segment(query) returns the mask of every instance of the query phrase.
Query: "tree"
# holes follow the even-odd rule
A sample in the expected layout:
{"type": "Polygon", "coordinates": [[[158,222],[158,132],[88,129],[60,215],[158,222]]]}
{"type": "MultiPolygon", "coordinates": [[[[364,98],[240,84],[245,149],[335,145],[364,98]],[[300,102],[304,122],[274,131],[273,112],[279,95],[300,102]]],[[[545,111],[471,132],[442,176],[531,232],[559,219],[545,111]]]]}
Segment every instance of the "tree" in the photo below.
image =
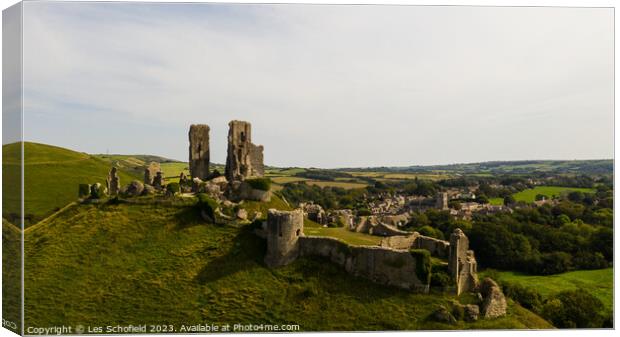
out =
{"type": "Polygon", "coordinates": [[[568,199],[573,202],[580,203],[584,200],[585,196],[583,192],[579,191],[573,191],[568,194],[568,199]]]}
{"type": "Polygon", "coordinates": [[[556,327],[563,328],[595,328],[602,327],[604,319],[601,311],[603,307],[603,303],[584,289],[580,289],[561,292],[553,298],[549,299],[542,308],[543,316],[551,321],[556,327]]]}
{"type": "Polygon", "coordinates": [[[548,196],[547,196],[543,194],[538,194],[535,196],[535,200],[538,201],[545,200],[549,199],[548,196]]]}
{"type": "Polygon", "coordinates": [[[511,205],[515,204],[516,202],[515,198],[511,195],[508,195],[504,197],[503,201],[504,205],[508,206],[511,205]]]}

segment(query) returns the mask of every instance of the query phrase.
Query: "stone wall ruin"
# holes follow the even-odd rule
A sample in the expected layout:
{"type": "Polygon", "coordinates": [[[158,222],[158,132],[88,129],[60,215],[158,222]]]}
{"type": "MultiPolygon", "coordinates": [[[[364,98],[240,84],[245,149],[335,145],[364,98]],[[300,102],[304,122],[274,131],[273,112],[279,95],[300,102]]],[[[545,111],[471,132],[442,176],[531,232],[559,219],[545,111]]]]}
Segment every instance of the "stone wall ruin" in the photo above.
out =
{"type": "Polygon", "coordinates": [[[249,122],[233,120],[229,124],[227,158],[226,162],[225,175],[229,182],[243,180],[252,177],[261,177],[264,175],[263,154],[263,146],[254,145],[251,141],[251,125],[249,122]]]}
{"type": "Polygon", "coordinates": [[[208,125],[202,124],[191,124],[189,132],[189,162],[190,174],[192,178],[198,178],[206,181],[209,176],[210,153],[209,142],[209,133],[210,129],[208,125]]]}

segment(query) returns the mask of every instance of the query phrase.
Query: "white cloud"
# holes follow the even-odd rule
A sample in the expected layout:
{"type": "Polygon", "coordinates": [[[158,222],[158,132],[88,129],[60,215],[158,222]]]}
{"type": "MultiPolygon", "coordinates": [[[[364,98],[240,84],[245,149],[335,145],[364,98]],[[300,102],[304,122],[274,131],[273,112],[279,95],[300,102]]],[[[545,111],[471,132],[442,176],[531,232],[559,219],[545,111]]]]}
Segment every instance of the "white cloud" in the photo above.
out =
{"type": "Polygon", "coordinates": [[[91,152],[150,153],[185,159],[187,148],[186,132],[190,123],[206,123],[211,126],[212,158],[224,162],[227,122],[233,118],[253,122],[254,143],[264,144],[267,164],[323,167],[426,164],[494,160],[552,158],[596,158],[613,157],[613,12],[608,9],[361,6],[132,4],[115,3],[25,3],[25,47],[26,138],[91,152]]]}

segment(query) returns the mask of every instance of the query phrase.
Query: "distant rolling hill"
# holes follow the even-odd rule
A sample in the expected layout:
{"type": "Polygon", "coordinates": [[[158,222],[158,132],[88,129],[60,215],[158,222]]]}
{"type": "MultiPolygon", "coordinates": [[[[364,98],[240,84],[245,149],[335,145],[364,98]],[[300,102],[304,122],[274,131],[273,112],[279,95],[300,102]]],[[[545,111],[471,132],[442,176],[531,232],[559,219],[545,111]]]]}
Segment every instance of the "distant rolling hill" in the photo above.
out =
{"type": "Polygon", "coordinates": [[[499,174],[521,174],[544,173],[565,173],[588,174],[613,174],[614,164],[612,159],[603,159],[601,160],[536,160],[514,161],[494,161],[488,162],[442,165],[420,166],[391,167],[353,168],[339,169],[345,171],[358,172],[370,172],[374,171],[387,172],[396,172],[425,173],[436,172],[470,174],[480,173],[499,174]]]}
{"type": "MultiPolygon", "coordinates": [[[[36,222],[71,202],[76,200],[78,195],[78,184],[83,183],[93,183],[98,182],[104,184],[112,163],[93,156],[59,147],[29,142],[24,142],[24,170],[25,208],[26,226],[36,222]]],[[[20,210],[19,171],[20,143],[3,145],[3,218],[14,221],[20,210]]],[[[121,183],[126,183],[134,179],[142,179],[141,175],[137,175],[135,172],[121,168],[120,173],[121,183]]]]}

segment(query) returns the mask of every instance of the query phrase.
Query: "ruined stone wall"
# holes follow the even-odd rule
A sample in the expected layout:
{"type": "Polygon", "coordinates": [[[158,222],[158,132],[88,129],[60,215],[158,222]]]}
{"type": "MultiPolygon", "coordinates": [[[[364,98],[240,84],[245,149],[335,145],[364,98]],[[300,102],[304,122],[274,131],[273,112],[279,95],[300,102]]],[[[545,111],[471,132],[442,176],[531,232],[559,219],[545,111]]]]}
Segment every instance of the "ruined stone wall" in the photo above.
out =
{"type": "Polygon", "coordinates": [[[448,258],[450,249],[450,243],[446,241],[426,236],[418,235],[415,239],[413,246],[413,248],[420,249],[425,249],[429,251],[432,255],[441,258],[448,258]]]}
{"type": "Polygon", "coordinates": [[[228,181],[243,180],[249,177],[259,177],[264,175],[263,156],[263,147],[255,145],[251,142],[251,124],[243,121],[230,121],[229,126],[228,141],[227,158],[225,171],[225,175],[228,181]]]}
{"type": "Polygon", "coordinates": [[[451,235],[450,242],[420,235],[416,232],[411,234],[388,237],[381,241],[381,246],[352,246],[335,238],[307,236],[303,236],[303,213],[302,209],[290,212],[270,210],[266,227],[263,232],[267,240],[268,247],[265,261],[268,266],[281,266],[292,262],[299,256],[316,256],[323,257],[342,267],[350,274],[368,279],[374,282],[420,292],[429,292],[429,285],[419,279],[417,274],[416,259],[411,252],[411,248],[428,250],[433,256],[448,258],[448,270],[454,281],[456,295],[466,291],[473,291],[478,285],[476,261],[472,250],[468,250],[468,239],[460,229],[456,229],[451,235]]]}
{"type": "Polygon", "coordinates": [[[117,172],[117,168],[116,167],[112,167],[110,171],[106,182],[107,184],[108,191],[110,196],[116,196],[120,191],[121,186],[120,181],[120,179],[117,172]]]}
{"type": "Polygon", "coordinates": [[[478,286],[477,269],[477,263],[474,256],[474,252],[469,249],[469,242],[463,231],[457,228],[450,236],[450,248],[448,264],[449,273],[456,282],[456,291],[457,295],[463,292],[473,290],[478,286]]]}
{"type": "Polygon", "coordinates": [[[349,273],[356,276],[365,278],[377,283],[420,292],[428,292],[429,286],[418,279],[416,272],[416,260],[408,250],[396,250],[388,248],[375,246],[351,246],[335,238],[304,236],[299,239],[300,248],[299,256],[318,256],[327,258],[332,262],[342,267],[349,273]]]}
{"type": "Polygon", "coordinates": [[[151,162],[146,168],[145,166],[144,177],[144,184],[152,185],[157,173],[161,171],[161,167],[159,163],[157,162],[151,162]]]}
{"type": "Polygon", "coordinates": [[[205,181],[209,175],[210,154],[209,143],[209,133],[210,129],[208,125],[202,124],[195,124],[190,126],[189,135],[189,160],[190,174],[192,178],[198,178],[205,181]]]}
{"type": "Polygon", "coordinates": [[[251,144],[250,156],[250,160],[252,171],[252,176],[264,176],[263,152],[264,147],[261,145],[251,144]]]}

